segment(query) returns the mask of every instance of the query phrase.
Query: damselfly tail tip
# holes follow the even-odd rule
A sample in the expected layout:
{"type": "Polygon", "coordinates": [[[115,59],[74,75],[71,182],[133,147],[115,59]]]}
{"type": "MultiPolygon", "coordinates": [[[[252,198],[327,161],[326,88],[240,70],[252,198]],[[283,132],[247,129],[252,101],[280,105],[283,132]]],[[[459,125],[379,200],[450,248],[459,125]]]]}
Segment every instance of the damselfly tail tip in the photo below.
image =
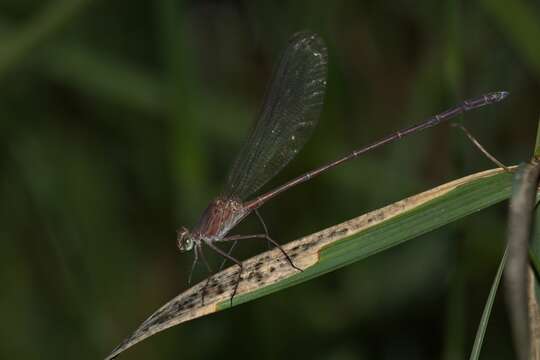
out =
{"type": "Polygon", "coordinates": [[[497,101],[501,101],[506,98],[509,94],[509,92],[505,91],[501,91],[495,94],[499,95],[497,97],[497,101]]]}
{"type": "Polygon", "coordinates": [[[501,101],[505,99],[509,94],[509,92],[505,91],[499,91],[497,92],[492,92],[484,95],[483,97],[485,101],[485,103],[490,104],[496,103],[501,101]]]}

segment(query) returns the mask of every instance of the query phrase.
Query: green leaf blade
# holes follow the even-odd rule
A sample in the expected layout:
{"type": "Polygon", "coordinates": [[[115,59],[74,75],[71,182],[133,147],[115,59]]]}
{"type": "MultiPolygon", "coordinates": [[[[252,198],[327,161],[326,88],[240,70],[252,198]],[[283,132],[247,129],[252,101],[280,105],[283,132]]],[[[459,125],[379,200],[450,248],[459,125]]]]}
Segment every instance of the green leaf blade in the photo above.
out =
{"type": "MultiPolygon", "coordinates": [[[[296,265],[305,270],[300,273],[290,266],[278,249],[265,252],[243,262],[243,276],[232,305],[235,306],[274,293],[317,277],[397,245],[508,198],[511,191],[512,175],[499,169],[494,169],[471,175],[408,198],[287,244],[283,246],[296,265]]],[[[133,345],[157,333],[175,325],[212,313],[223,310],[231,306],[230,297],[238,275],[238,268],[234,266],[210,277],[207,289],[204,281],[187,290],[170,301],[152,315],[127,339],[112,352],[107,359],[111,359],[133,345]],[[201,302],[201,291],[206,291],[205,304],[201,302]]]]}

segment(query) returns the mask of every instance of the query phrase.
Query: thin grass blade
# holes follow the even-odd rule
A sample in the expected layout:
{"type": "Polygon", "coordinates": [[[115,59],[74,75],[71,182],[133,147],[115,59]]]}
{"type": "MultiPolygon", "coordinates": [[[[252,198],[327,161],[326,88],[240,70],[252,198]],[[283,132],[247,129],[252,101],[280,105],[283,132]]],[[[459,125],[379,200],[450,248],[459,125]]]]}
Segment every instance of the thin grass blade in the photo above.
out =
{"type": "Polygon", "coordinates": [[[477,331],[471,354],[469,360],[478,360],[479,358],[484,338],[491,313],[492,308],[504,269],[506,264],[507,254],[507,249],[505,249],[498,268],[489,293],[482,315],[477,331]]]}
{"type": "MultiPolygon", "coordinates": [[[[304,282],[392,247],[504,200],[510,196],[512,175],[500,169],[495,169],[478,173],[456,180],[337,225],[289,243],[283,247],[299,267],[304,268],[302,273],[291,268],[278,249],[268,251],[245,261],[243,277],[233,302],[233,306],[241,304],[304,282]]],[[[237,274],[237,267],[231,267],[211,276],[205,297],[205,306],[201,302],[201,291],[205,285],[204,281],[187,290],[170,301],[145,320],[137,330],[114,350],[106,359],[111,359],[135,344],[165,329],[196,318],[223,310],[231,306],[230,296],[236,282],[237,274]]]]}

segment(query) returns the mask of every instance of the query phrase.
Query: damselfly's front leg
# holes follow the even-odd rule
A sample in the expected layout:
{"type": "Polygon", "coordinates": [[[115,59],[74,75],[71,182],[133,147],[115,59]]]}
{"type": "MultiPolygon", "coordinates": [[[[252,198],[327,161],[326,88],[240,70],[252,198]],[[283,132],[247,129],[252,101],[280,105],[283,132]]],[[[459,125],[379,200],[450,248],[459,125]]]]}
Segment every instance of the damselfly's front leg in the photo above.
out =
{"type": "Polygon", "coordinates": [[[236,294],[239,284],[241,280],[241,276],[243,271],[243,266],[241,262],[222,250],[218,247],[214,245],[210,242],[206,242],[207,245],[213,250],[225,258],[233,262],[237,265],[238,265],[240,269],[238,273],[238,277],[230,299],[230,305],[232,306],[233,299],[236,294]]]}
{"type": "Polygon", "coordinates": [[[194,252],[194,259],[192,264],[190,273],[188,279],[188,288],[191,284],[191,282],[193,273],[198,261],[198,252],[197,247],[195,247],[194,252]]]}
{"type": "Polygon", "coordinates": [[[208,277],[203,288],[201,294],[201,298],[202,304],[204,307],[204,301],[207,289],[208,286],[213,272],[210,265],[206,259],[203,251],[202,244],[195,248],[197,252],[197,248],[202,260],[206,267],[208,272],[208,277]]]}

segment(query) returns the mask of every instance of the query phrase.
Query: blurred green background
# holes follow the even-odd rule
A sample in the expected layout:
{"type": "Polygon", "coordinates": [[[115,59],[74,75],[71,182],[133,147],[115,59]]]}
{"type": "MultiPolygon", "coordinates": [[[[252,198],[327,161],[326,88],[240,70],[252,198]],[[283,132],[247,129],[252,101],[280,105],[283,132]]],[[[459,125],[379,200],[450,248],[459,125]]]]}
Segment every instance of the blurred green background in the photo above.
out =
{"type": "MultiPolygon", "coordinates": [[[[402,127],[411,125],[466,98],[497,90],[511,91],[506,102],[466,114],[466,126],[491,151],[506,164],[519,163],[531,155],[540,107],[540,3],[526,0],[440,1],[336,1],[332,2],[198,1],[0,0],[0,234],[0,311],[2,315],[0,359],[101,359],[163,303],[185,289],[192,255],[177,253],[174,231],[181,225],[192,226],[208,202],[220,191],[227,171],[256,114],[276,58],[292,33],[307,28],[321,34],[329,47],[329,75],[325,108],[317,131],[300,155],[266,189],[402,127]]],[[[129,350],[121,359],[307,358],[312,359],[460,359],[467,358],[504,242],[507,204],[500,204],[425,236],[318,279],[228,311],[193,321],[151,338],[129,350]]],[[[457,129],[443,126],[383,148],[286,193],[261,209],[273,237],[284,243],[467,174],[493,167],[457,129]]],[[[513,357],[504,301],[498,297],[483,350],[484,359],[508,359],[513,357]]],[[[248,243],[235,254],[242,258],[266,249],[265,244],[248,243]]],[[[244,233],[258,226],[252,218],[237,230],[244,233]]],[[[207,276],[201,267],[195,275],[199,281],[207,276]]]]}

